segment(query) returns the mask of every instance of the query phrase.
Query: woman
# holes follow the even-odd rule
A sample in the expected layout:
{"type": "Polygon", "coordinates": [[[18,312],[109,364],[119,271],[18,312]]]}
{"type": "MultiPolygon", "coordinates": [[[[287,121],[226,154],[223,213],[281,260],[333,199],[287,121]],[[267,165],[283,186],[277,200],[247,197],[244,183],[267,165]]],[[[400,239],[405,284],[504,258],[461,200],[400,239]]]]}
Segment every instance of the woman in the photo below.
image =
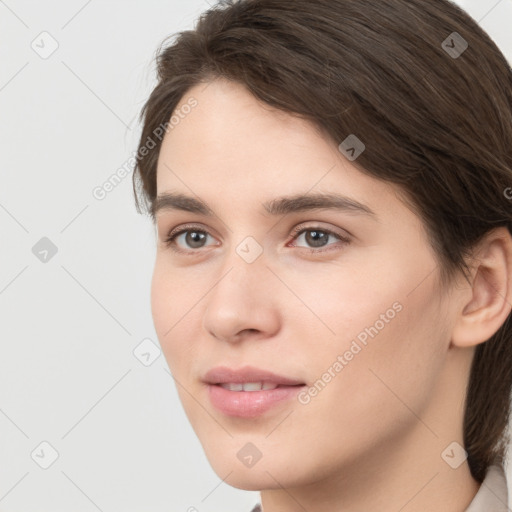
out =
{"type": "Polygon", "coordinates": [[[512,71],[493,41],[464,11],[446,0],[243,0],[218,6],[202,15],[194,31],[185,31],[158,55],[159,82],[141,113],[143,124],[133,188],[155,224],[158,240],[152,287],[152,309],[156,331],[189,419],[216,474],[232,487],[261,491],[261,503],[254,508],[265,512],[320,511],[506,511],[508,500],[504,469],[512,376],[512,71]]]}

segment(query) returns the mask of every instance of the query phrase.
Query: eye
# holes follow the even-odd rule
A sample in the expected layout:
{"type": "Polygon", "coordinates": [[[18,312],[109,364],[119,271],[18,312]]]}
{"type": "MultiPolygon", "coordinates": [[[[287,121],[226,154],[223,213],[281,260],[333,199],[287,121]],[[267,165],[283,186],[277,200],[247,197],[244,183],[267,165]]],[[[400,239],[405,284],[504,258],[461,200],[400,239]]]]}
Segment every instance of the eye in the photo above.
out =
{"type": "Polygon", "coordinates": [[[293,230],[294,236],[293,240],[298,240],[302,239],[307,245],[303,248],[309,248],[311,253],[317,253],[332,249],[315,250],[315,249],[329,245],[335,245],[333,244],[328,244],[329,238],[335,238],[342,242],[342,245],[347,244],[350,242],[349,238],[333,231],[328,229],[316,226],[308,227],[299,226],[293,230]]]}
{"type": "Polygon", "coordinates": [[[165,241],[165,245],[171,248],[177,252],[187,253],[192,251],[186,249],[191,249],[191,250],[198,249],[205,247],[205,242],[208,236],[212,236],[207,231],[200,229],[195,226],[184,226],[179,229],[173,230],[168,236],[165,241]],[[186,250],[181,248],[177,245],[181,237],[181,242],[185,244],[186,250]]]}
{"type": "MultiPolygon", "coordinates": [[[[179,253],[183,253],[187,254],[200,252],[195,249],[200,249],[207,246],[205,243],[207,238],[212,236],[208,232],[195,226],[185,225],[178,229],[172,230],[164,242],[166,246],[179,253]]],[[[316,226],[308,227],[302,225],[297,227],[292,231],[293,237],[292,241],[303,239],[310,246],[291,245],[297,247],[309,248],[311,253],[320,253],[330,249],[317,249],[328,245],[335,245],[327,243],[329,239],[334,237],[344,245],[350,243],[350,239],[343,235],[328,229],[316,226]]]]}

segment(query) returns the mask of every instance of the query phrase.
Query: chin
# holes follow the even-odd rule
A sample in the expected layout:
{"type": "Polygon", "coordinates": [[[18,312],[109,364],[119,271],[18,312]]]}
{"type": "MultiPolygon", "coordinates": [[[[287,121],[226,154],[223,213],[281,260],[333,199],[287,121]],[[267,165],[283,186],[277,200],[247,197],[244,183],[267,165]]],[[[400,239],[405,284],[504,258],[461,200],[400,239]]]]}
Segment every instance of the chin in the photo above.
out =
{"type": "Polygon", "coordinates": [[[263,467],[257,473],[254,467],[251,469],[231,469],[232,472],[222,473],[215,471],[219,478],[224,480],[224,482],[232,487],[242,490],[251,491],[259,491],[269,489],[276,489],[281,488],[282,485],[287,488],[290,484],[284,481],[284,478],[280,472],[271,470],[267,473],[263,467]],[[226,477],[227,473],[230,475],[226,477]]]}
{"type": "MultiPolygon", "coordinates": [[[[289,461],[281,461],[273,457],[267,457],[263,456],[251,466],[245,466],[238,456],[239,452],[239,448],[233,451],[233,456],[229,455],[230,450],[222,450],[222,447],[217,446],[205,452],[210,465],[219,478],[232,487],[243,490],[252,491],[260,491],[266,489],[278,489],[282,486],[287,487],[292,487],[297,484],[300,479],[300,475],[295,475],[291,472],[295,469],[289,461]]],[[[243,461],[243,451],[240,457],[243,461]]]]}
{"type": "Polygon", "coordinates": [[[267,474],[267,478],[260,478],[248,475],[237,474],[234,471],[229,477],[224,480],[224,482],[234,488],[247,491],[259,491],[271,488],[273,483],[275,488],[278,488],[275,481],[270,481],[267,474]]]}

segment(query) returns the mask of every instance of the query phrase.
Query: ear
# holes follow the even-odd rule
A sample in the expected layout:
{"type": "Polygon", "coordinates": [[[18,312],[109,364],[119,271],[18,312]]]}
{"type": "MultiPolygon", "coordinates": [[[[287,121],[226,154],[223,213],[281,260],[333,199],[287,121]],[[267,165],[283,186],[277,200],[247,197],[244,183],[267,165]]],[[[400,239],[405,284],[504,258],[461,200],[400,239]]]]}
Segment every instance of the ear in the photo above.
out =
{"type": "Polygon", "coordinates": [[[474,252],[475,265],[470,276],[472,286],[462,294],[461,306],[452,333],[452,345],[459,347],[470,347],[486,341],[498,331],[512,311],[512,237],[509,231],[504,227],[494,229],[486,234],[484,238],[477,246],[474,252]]]}

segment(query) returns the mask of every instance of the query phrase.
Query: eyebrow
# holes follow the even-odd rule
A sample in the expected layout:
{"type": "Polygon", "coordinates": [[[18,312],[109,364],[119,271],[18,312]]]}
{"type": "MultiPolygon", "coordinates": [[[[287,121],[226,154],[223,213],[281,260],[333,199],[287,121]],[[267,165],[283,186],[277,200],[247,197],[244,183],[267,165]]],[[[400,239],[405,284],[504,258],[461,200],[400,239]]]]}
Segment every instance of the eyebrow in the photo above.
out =
{"type": "MultiPolygon", "coordinates": [[[[263,207],[268,214],[275,216],[318,209],[326,209],[349,212],[364,215],[377,220],[378,216],[370,207],[354,199],[339,194],[331,193],[316,193],[312,194],[299,194],[277,198],[271,200],[263,203],[263,207]]],[[[154,219],[159,211],[170,210],[179,210],[199,214],[208,217],[212,217],[216,215],[211,208],[203,202],[193,197],[179,193],[168,192],[158,195],[151,208],[151,214],[154,219]]]]}

